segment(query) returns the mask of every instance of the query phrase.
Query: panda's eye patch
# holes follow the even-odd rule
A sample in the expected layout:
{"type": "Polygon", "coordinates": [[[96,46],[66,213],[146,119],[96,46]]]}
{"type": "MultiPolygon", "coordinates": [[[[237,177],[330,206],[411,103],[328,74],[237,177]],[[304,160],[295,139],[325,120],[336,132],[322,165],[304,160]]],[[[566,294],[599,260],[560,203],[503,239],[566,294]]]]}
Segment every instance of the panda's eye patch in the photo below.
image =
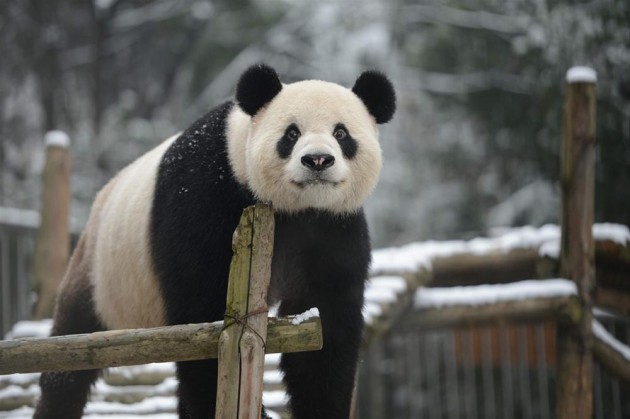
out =
{"type": "Polygon", "coordinates": [[[358,150],[358,145],[357,141],[353,138],[344,124],[338,123],[335,127],[333,131],[333,136],[338,142],[341,148],[344,155],[348,160],[354,158],[358,150]]]}
{"type": "Polygon", "coordinates": [[[301,134],[300,130],[295,123],[291,123],[286,129],[283,135],[278,142],[276,147],[278,154],[282,159],[286,159],[290,156],[295,145],[301,134]]]}

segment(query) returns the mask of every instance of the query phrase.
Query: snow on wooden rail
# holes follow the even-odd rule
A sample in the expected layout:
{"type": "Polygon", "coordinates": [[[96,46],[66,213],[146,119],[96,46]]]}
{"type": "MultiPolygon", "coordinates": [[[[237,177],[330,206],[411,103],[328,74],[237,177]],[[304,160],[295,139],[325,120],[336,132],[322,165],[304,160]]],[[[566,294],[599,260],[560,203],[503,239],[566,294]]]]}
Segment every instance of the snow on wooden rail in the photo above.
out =
{"type": "MultiPolygon", "coordinates": [[[[373,252],[372,275],[382,275],[404,277],[408,282],[411,292],[419,285],[441,286],[476,285],[484,283],[505,283],[534,278],[552,278],[558,276],[558,261],[561,231],[558,225],[545,225],[537,228],[529,226],[499,230],[495,228],[493,237],[477,238],[467,241],[458,240],[417,242],[398,247],[380,249],[373,252]]],[[[596,264],[598,278],[595,304],[621,313],[630,314],[630,295],[618,280],[630,270],[630,231],[627,226],[604,223],[593,225],[593,235],[595,239],[596,264]]]]}
{"type": "Polygon", "coordinates": [[[548,280],[528,280],[505,284],[498,284],[463,287],[433,288],[423,288],[418,290],[415,295],[414,304],[415,308],[419,310],[441,308],[452,306],[467,306],[476,307],[504,302],[511,303],[528,299],[546,299],[572,296],[577,295],[577,287],[573,281],[565,279],[550,279],[548,280]]]}
{"type": "MultiPolygon", "coordinates": [[[[379,249],[373,252],[372,275],[405,274],[411,274],[424,269],[433,271],[440,260],[449,260],[461,256],[473,256],[484,257],[494,255],[505,256],[516,251],[531,252],[531,257],[549,257],[555,259],[559,258],[561,229],[558,225],[547,224],[540,227],[525,226],[513,228],[495,229],[493,237],[477,238],[468,241],[460,240],[414,242],[402,246],[379,249]]],[[[598,243],[612,243],[627,248],[630,244],[630,230],[627,226],[609,223],[593,224],[593,236],[598,243]]],[[[627,257],[625,252],[622,256],[627,257]]]]}
{"type": "Polygon", "coordinates": [[[438,288],[419,288],[414,295],[414,310],[406,315],[405,326],[424,330],[431,329],[478,326],[483,325],[539,321],[551,319],[561,321],[576,321],[579,315],[576,298],[577,290],[573,282],[565,279],[554,279],[550,280],[529,280],[506,284],[502,284],[438,288]]]}
{"type": "Polygon", "coordinates": [[[630,383],[630,347],[619,341],[606,330],[602,324],[595,320],[592,323],[594,339],[594,346],[593,348],[594,354],[598,361],[607,369],[610,374],[630,383]]]}
{"type": "MultiPolygon", "coordinates": [[[[47,338],[27,338],[4,341],[0,341],[0,374],[89,369],[101,368],[157,362],[196,360],[217,357],[219,336],[223,327],[223,322],[170,326],[146,329],[106,331],[89,334],[60,336],[47,338]]],[[[296,325],[293,320],[295,316],[284,318],[269,318],[266,346],[266,353],[292,352],[315,350],[322,349],[321,323],[319,317],[312,317],[296,325]]]]}

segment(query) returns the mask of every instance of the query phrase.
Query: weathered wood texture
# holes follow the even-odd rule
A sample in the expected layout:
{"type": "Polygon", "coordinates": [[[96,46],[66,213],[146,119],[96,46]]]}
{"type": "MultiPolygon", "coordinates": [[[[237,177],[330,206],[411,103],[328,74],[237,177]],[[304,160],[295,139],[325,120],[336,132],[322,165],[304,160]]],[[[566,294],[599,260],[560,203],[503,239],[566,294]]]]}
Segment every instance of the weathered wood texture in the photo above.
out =
{"type": "Polygon", "coordinates": [[[233,248],[234,254],[230,268],[230,279],[228,287],[226,315],[224,321],[226,326],[222,332],[219,342],[219,370],[216,418],[260,418],[262,403],[262,379],[264,367],[264,350],[267,328],[267,293],[271,272],[271,260],[273,248],[274,217],[272,207],[261,204],[244,209],[242,217],[233,239],[233,248]]]}
{"type": "Polygon", "coordinates": [[[494,326],[508,324],[530,323],[548,320],[556,320],[560,322],[576,322],[581,315],[579,304],[575,296],[565,296],[563,297],[540,298],[506,301],[481,305],[460,305],[411,311],[405,315],[404,321],[401,325],[402,330],[411,330],[423,331],[440,329],[487,326],[494,326]]]}
{"type": "Polygon", "coordinates": [[[263,384],[265,344],[268,320],[267,293],[271,275],[271,263],[273,251],[274,227],[274,216],[273,209],[267,205],[258,204],[254,207],[253,222],[254,229],[252,237],[252,255],[250,272],[246,323],[240,343],[241,359],[240,395],[238,417],[242,419],[257,417],[261,416],[263,384]]]}
{"type": "Polygon", "coordinates": [[[471,285],[514,282],[520,280],[539,277],[537,270],[538,249],[515,249],[509,252],[495,252],[484,254],[462,254],[436,259],[433,263],[433,280],[430,286],[441,287],[458,285],[471,285]]]}
{"type": "Polygon", "coordinates": [[[620,352],[616,350],[604,341],[595,336],[594,339],[593,352],[598,363],[606,369],[610,375],[626,382],[626,383],[630,383],[630,359],[624,357],[620,352]]]}
{"type": "MultiPolygon", "coordinates": [[[[433,287],[439,287],[507,283],[528,279],[537,278],[541,279],[559,277],[559,260],[549,257],[541,257],[538,248],[522,249],[517,248],[509,251],[498,251],[480,254],[473,254],[467,253],[435,258],[432,262],[432,268],[429,276],[425,275],[425,271],[413,272],[392,270],[378,271],[376,275],[388,275],[403,276],[423,285],[429,284],[433,287]],[[426,276],[419,281],[415,278],[418,274],[426,276]]],[[[627,276],[630,271],[630,246],[621,244],[608,240],[595,240],[595,263],[598,289],[603,287],[614,291],[618,291],[630,296],[630,281],[627,276]]]]}
{"type": "Polygon", "coordinates": [[[561,256],[560,260],[561,276],[576,281],[581,311],[580,321],[576,324],[566,323],[557,327],[558,368],[556,418],[561,419],[591,419],[593,410],[592,391],[592,371],[593,367],[592,344],[592,322],[593,292],[595,288],[594,247],[592,231],[594,204],[595,134],[595,115],[596,87],[594,82],[575,82],[567,85],[564,115],[563,137],[561,159],[562,217],[561,256]]]}
{"type": "Polygon", "coordinates": [[[38,299],[33,316],[34,319],[48,318],[52,316],[57,288],[63,277],[68,259],[70,246],[69,225],[70,185],[70,154],[68,148],[57,145],[47,145],[43,176],[41,200],[41,224],[38,232],[34,257],[33,275],[35,288],[38,292],[38,299]]]}
{"type": "MultiPolygon", "coordinates": [[[[157,362],[196,360],[217,357],[219,336],[223,327],[223,322],[216,322],[132,330],[118,330],[79,335],[72,335],[44,338],[29,338],[4,341],[0,341],[0,374],[23,373],[45,371],[63,371],[101,368],[157,362]]],[[[322,346],[321,322],[319,318],[312,318],[297,325],[292,324],[294,315],[287,318],[270,318],[265,349],[267,353],[277,353],[319,350],[322,346]]]]}
{"type": "Polygon", "coordinates": [[[626,293],[621,291],[602,287],[598,287],[596,291],[595,300],[596,307],[597,306],[623,315],[630,316],[630,293],[626,293]]]}

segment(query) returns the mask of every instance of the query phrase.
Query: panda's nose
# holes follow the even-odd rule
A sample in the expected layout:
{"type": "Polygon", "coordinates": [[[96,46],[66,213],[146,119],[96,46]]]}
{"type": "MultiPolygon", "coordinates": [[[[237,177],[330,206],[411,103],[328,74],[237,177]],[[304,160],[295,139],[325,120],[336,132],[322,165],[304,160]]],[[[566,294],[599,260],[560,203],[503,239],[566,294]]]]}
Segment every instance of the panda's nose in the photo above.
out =
{"type": "Polygon", "coordinates": [[[322,171],[328,168],[334,164],[335,159],[332,155],[326,154],[307,154],[302,157],[301,161],[303,165],[315,171],[322,171]]]}

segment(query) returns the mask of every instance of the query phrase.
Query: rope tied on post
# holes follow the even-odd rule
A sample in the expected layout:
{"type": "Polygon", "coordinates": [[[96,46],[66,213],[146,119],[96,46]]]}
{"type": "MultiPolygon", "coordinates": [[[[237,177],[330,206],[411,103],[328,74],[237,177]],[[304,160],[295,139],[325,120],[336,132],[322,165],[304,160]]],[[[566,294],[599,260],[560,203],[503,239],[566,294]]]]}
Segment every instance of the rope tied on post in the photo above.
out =
{"type": "Polygon", "coordinates": [[[266,339],[252,327],[248,324],[246,320],[251,317],[262,314],[267,314],[269,310],[265,307],[263,307],[258,309],[241,316],[237,313],[233,315],[225,313],[224,317],[233,320],[228,323],[224,323],[222,330],[222,332],[234,324],[238,324],[249,330],[253,333],[259,338],[262,343],[264,349],[266,349],[266,339]]]}

